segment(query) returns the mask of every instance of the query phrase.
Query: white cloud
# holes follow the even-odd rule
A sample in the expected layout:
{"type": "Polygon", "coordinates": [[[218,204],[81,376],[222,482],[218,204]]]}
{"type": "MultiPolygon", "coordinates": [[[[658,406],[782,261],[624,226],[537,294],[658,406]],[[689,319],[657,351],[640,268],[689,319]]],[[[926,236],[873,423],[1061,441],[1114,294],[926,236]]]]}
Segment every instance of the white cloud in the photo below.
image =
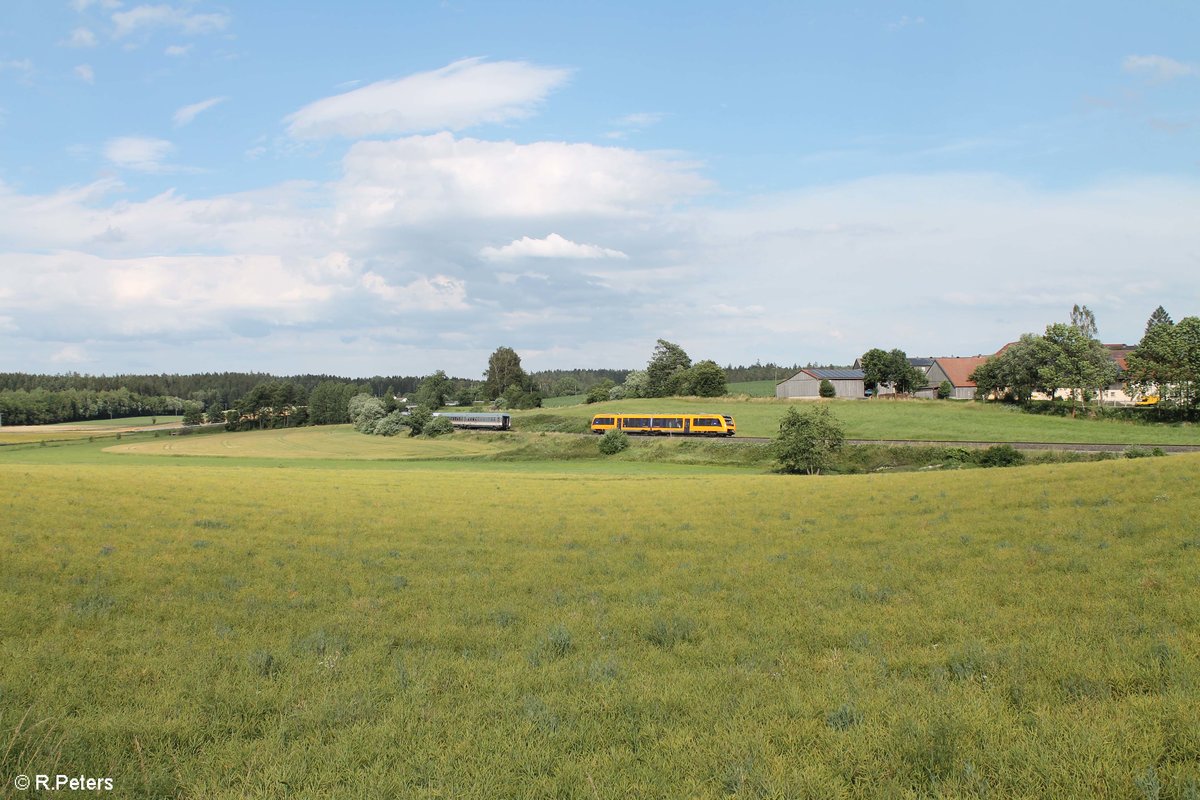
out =
{"type": "Polygon", "coordinates": [[[111,10],[121,7],[122,3],[121,0],[71,0],[70,6],[76,11],[82,13],[94,5],[98,5],[105,9],[111,10]]]}
{"type": "Polygon", "coordinates": [[[554,89],[565,83],[570,74],[569,70],[543,67],[512,61],[486,62],[478,58],[457,61],[440,69],[391,80],[381,81],[309,104],[286,118],[289,133],[297,138],[359,137],[441,130],[459,130],[483,123],[496,123],[526,116],[554,89]]]}
{"type": "Polygon", "coordinates": [[[523,237],[499,248],[489,246],[482,249],[480,254],[484,259],[502,261],[529,257],[538,258],[597,259],[609,258],[628,259],[628,255],[618,250],[604,248],[596,245],[575,243],[554,232],[543,239],[535,239],[528,237],[523,237]]]}
{"type": "Polygon", "coordinates": [[[155,138],[128,136],[113,139],[106,143],[104,150],[105,157],[116,166],[143,172],[161,172],[169,169],[163,162],[174,151],[174,146],[171,142],[155,138]]]}
{"type": "Polygon", "coordinates": [[[87,64],[80,64],[74,68],[73,73],[84,82],[90,84],[94,84],[95,76],[93,68],[87,64]]]}
{"type": "Polygon", "coordinates": [[[1194,64],[1184,63],[1168,57],[1159,55],[1130,55],[1123,60],[1122,67],[1124,71],[1134,74],[1142,75],[1158,81],[1165,81],[1186,76],[1200,75],[1200,67],[1194,64]]]}
{"type": "Polygon", "coordinates": [[[0,302],[0,368],[52,369],[51,354],[67,345],[82,346],[95,369],[119,370],[138,357],[148,370],[247,367],[364,374],[392,369],[402,353],[404,370],[480,372],[497,340],[515,346],[531,368],[643,364],[659,335],[679,342],[695,357],[742,364],[756,360],[848,362],[872,346],[900,347],[915,355],[983,353],[1068,315],[1072,303],[1085,302],[1096,312],[1104,339],[1136,341],[1148,313],[1161,302],[1178,318],[1197,302],[1194,274],[1200,269],[1199,182],[1123,179],[1070,191],[1054,191],[987,174],[891,175],[701,207],[681,203],[707,186],[693,171],[659,154],[559,143],[479,142],[442,135],[351,147],[341,178],[330,184],[288,183],[253,192],[192,198],[173,192],[133,201],[115,179],[41,195],[23,195],[0,183],[0,302]],[[516,239],[527,230],[569,233],[516,239]],[[599,251],[629,257],[571,258],[599,251]],[[559,256],[552,269],[530,257],[559,256]],[[496,261],[478,263],[490,246],[496,261]],[[604,346],[593,338],[603,320],[604,346]]]}
{"type": "Polygon", "coordinates": [[[920,26],[924,24],[925,20],[923,16],[911,17],[904,15],[898,20],[888,23],[887,27],[892,30],[899,30],[913,26],[920,26]]]}
{"type": "Polygon", "coordinates": [[[214,97],[197,103],[185,106],[177,110],[173,116],[173,121],[176,127],[180,127],[188,125],[201,113],[214,107],[227,99],[226,97],[214,97]]]}
{"type": "Polygon", "coordinates": [[[464,215],[474,217],[553,217],[579,214],[626,215],[658,211],[708,190],[710,184],[696,173],[695,164],[673,160],[665,155],[613,147],[540,141],[529,145],[458,138],[446,133],[383,142],[360,142],[353,145],[344,160],[344,177],[336,186],[339,206],[346,225],[371,225],[405,223],[464,215]]]}
{"type": "Polygon", "coordinates": [[[603,135],[611,139],[623,139],[630,133],[640,132],[659,123],[666,118],[666,114],[659,112],[639,112],[625,115],[613,121],[614,125],[618,126],[618,129],[607,132],[603,135]]]}
{"type": "Polygon", "coordinates": [[[192,50],[192,45],[171,45],[165,48],[164,53],[165,55],[173,57],[181,57],[186,55],[192,50]]]}
{"type": "Polygon", "coordinates": [[[230,17],[223,13],[212,13],[206,14],[194,13],[185,8],[162,4],[158,5],[139,5],[127,11],[116,12],[112,16],[115,38],[122,38],[144,29],[165,28],[175,29],[190,35],[211,33],[222,30],[229,24],[230,17]]]}
{"type": "Polygon", "coordinates": [[[82,347],[75,345],[67,345],[62,348],[50,356],[50,362],[57,364],[79,364],[87,361],[87,356],[82,347]]]}
{"type": "Polygon", "coordinates": [[[94,47],[97,43],[97,37],[90,29],[82,27],[73,29],[69,38],[64,43],[66,46],[80,48],[94,47]]]}
{"type": "Polygon", "coordinates": [[[370,293],[386,301],[393,311],[442,311],[467,309],[466,288],[463,281],[442,275],[418,278],[403,286],[392,286],[380,273],[368,272],[362,276],[361,284],[370,293]]]}
{"type": "Polygon", "coordinates": [[[31,59],[26,58],[24,59],[14,59],[6,61],[0,61],[0,74],[7,72],[16,76],[17,80],[22,83],[29,83],[32,78],[34,70],[34,65],[31,59]]]}

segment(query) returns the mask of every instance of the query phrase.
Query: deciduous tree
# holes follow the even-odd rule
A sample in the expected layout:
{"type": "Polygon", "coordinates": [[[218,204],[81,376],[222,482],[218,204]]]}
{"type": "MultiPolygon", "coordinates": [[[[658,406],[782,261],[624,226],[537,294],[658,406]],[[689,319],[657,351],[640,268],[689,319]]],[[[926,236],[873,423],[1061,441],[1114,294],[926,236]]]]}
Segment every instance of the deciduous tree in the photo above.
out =
{"type": "Polygon", "coordinates": [[[658,339],[656,347],[646,369],[647,376],[645,397],[664,397],[672,393],[672,389],[679,388],[681,379],[679,374],[689,369],[692,362],[687,353],[678,345],[663,339],[658,339]]]}
{"type": "Polygon", "coordinates": [[[809,406],[802,412],[793,406],[788,409],[780,422],[779,433],[773,445],[774,453],[781,472],[817,474],[831,466],[835,454],[840,451],[844,443],[844,432],[842,426],[826,404],[809,406]]]}

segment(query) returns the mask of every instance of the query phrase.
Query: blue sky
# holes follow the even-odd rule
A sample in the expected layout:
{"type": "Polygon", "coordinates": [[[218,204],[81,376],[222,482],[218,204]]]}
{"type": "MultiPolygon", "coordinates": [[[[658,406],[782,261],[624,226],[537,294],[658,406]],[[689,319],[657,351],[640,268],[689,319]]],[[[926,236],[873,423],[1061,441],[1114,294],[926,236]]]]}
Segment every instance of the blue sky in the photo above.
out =
{"type": "Polygon", "coordinates": [[[479,375],[497,345],[517,348],[527,368],[640,366],[661,336],[720,362],[849,362],[872,346],[936,356],[984,353],[1089,304],[1106,341],[1136,341],[1149,313],[1161,303],[1177,318],[1200,312],[1200,6],[1194,3],[760,3],[242,2],[93,0],[6,0],[0,20],[0,371],[175,372],[218,370],[479,375]]]}

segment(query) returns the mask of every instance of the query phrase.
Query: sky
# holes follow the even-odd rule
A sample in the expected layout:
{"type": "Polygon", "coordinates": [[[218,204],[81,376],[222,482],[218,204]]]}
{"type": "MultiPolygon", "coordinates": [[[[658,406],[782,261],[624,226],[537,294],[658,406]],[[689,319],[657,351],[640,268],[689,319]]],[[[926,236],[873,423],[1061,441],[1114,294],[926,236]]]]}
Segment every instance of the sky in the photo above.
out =
{"type": "Polygon", "coordinates": [[[661,337],[719,363],[849,363],[873,346],[929,357],[983,354],[1068,317],[1074,303],[1093,309],[1103,341],[1136,343],[1158,304],[1177,318],[1200,314],[1200,6],[1194,2],[742,2],[260,1],[0,0],[0,371],[89,374],[254,371],[288,374],[480,376],[497,346],[514,347],[527,370],[643,367],[661,337]]]}

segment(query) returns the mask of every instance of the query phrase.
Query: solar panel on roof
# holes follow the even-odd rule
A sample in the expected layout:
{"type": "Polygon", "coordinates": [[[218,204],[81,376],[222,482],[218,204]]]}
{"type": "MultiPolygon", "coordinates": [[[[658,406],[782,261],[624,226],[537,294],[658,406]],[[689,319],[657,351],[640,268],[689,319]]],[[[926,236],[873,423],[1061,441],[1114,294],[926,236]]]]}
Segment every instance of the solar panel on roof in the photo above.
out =
{"type": "Polygon", "coordinates": [[[816,368],[808,370],[808,372],[819,379],[842,380],[859,380],[864,378],[864,371],[860,369],[841,369],[816,368]]]}

